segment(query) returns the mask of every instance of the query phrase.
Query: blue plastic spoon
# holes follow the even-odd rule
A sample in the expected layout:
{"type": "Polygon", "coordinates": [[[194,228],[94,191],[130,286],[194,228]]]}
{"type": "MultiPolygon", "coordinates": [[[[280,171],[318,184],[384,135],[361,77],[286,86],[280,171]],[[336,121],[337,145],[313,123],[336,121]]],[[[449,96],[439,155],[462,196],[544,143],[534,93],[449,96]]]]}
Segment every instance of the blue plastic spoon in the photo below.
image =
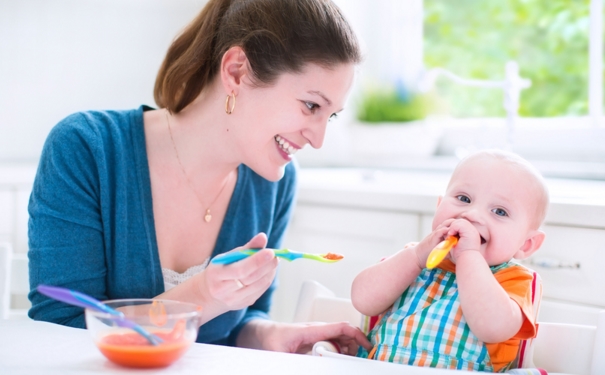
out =
{"type": "Polygon", "coordinates": [[[123,313],[114,309],[87,295],[70,289],[45,285],[38,285],[37,290],[43,294],[54,299],[68,304],[85,308],[90,308],[100,312],[104,312],[117,317],[114,321],[116,322],[118,326],[131,329],[143,336],[151,344],[155,346],[163,342],[161,338],[147,331],[139,325],[125,318],[123,313]]]}

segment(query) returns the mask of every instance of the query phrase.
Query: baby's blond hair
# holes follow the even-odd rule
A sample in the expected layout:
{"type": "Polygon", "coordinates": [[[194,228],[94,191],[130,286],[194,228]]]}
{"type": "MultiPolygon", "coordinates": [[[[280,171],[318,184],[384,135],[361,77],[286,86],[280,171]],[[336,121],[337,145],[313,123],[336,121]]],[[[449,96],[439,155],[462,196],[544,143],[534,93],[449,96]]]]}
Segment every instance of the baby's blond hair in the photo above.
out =
{"type": "Polygon", "coordinates": [[[528,176],[528,181],[533,189],[536,198],[535,210],[533,216],[532,226],[536,229],[542,225],[546,216],[549,204],[549,193],[544,179],[540,172],[529,162],[517,154],[512,152],[495,149],[488,149],[475,152],[462,159],[456,167],[452,175],[456,174],[457,170],[468,161],[479,158],[488,157],[509,163],[517,167],[528,176]]]}

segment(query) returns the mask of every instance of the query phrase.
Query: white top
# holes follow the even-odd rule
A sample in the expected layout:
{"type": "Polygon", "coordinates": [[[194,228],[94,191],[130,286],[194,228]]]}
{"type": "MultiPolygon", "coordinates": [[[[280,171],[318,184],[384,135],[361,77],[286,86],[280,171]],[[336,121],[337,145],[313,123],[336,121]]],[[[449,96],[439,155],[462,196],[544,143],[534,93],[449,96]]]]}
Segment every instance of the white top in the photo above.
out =
{"type": "Polygon", "coordinates": [[[204,270],[209,265],[210,258],[207,258],[202,264],[193,266],[189,268],[183,273],[179,273],[173,270],[165,268],[160,269],[162,270],[165,292],[178,285],[204,270]]]}

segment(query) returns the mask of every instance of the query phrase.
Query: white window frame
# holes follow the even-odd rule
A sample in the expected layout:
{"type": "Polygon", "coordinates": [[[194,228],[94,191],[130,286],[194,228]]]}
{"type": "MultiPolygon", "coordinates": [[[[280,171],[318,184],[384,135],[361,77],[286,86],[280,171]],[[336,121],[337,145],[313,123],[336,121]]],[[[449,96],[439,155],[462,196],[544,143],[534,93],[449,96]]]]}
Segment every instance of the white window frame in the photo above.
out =
{"type": "Polygon", "coordinates": [[[595,126],[603,126],[603,0],[591,0],[590,5],[590,22],[589,45],[589,114],[595,126]]]}

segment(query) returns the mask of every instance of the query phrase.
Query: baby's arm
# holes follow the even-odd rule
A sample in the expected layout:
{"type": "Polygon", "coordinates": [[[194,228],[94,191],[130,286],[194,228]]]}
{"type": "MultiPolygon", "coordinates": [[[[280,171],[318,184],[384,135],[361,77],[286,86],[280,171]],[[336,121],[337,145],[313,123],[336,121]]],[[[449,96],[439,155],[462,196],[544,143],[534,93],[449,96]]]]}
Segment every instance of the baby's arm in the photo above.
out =
{"type": "Polygon", "coordinates": [[[390,257],[372,266],[367,268],[357,275],[352,284],[351,296],[354,307],[363,314],[369,316],[374,316],[386,311],[417,277],[425,266],[427,257],[430,252],[442,239],[448,229],[446,226],[441,226],[419,243],[406,247],[390,257]]]}
{"type": "Polygon", "coordinates": [[[456,263],[456,277],[459,289],[459,296],[463,314],[473,333],[481,340],[487,343],[497,343],[505,341],[514,336],[520,329],[524,319],[519,305],[512,300],[495,278],[483,256],[479,251],[480,243],[480,237],[475,228],[467,220],[456,220],[450,227],[449,234],[457,234],[460,238],[452,254],[456,263]]]}
{"type": "Polygon", "coordinates": [[[412,246],[401,250],[392,256],[364,270],[355,277],[352,285],[351,296],[354,307],[363,314],[369,316],[375,316],[385,311],[403,292],[419,274],[421,270],[418,259],[412,246]]]}

